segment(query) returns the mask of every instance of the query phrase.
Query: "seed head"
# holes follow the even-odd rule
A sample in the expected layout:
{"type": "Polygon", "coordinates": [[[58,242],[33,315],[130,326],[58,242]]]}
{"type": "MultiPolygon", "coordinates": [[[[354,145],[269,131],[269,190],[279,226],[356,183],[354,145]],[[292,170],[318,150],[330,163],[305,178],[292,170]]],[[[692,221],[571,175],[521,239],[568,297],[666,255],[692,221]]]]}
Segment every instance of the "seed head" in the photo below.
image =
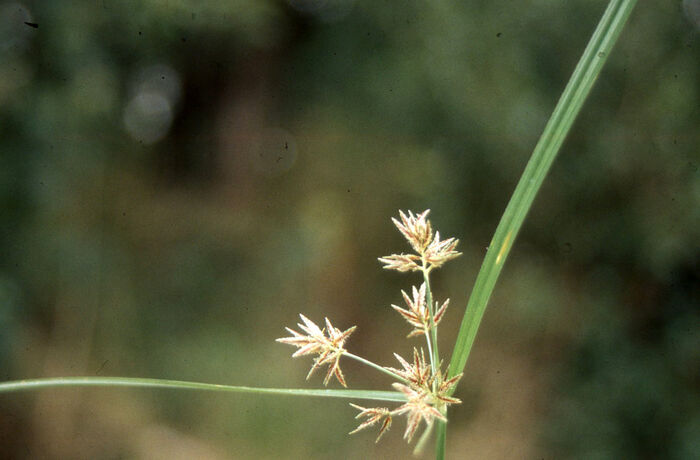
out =
{"type": "Polygon", "coordinates": [[[415,216],[412,211],[408,211],[408,216],[401,211],[399,211],[401,222],[395,218],[391,218],[393,222],[412,247],[417,254],[422,254],[430,243],[433,235],[431,224],[426,218],[430,211],[429,209],[415,216]]]}
{"type": "Polygon", "coordinates": [[[394,353],[394,355],[404,369],[386,368],[389,370],[400,376],[409,382],[414,388],[420,388],[427,387],[431,376],[431,367],[426,363],[424,354],[422,348],[419,356],[418,350],[414,348],[413,359],[413,364],[409,363],[398,354],[394,353]]]}
{"type": "Polygon", "coordinates": [[[392,421],[391,411],[387,408],[366,408],[350,403],[351,406],[361,411],[355,418],[358,419],[363,417],[367,417],[367,420],[363,422],[354,430],[348,434],[353,434],[373,425],[383,419],[378,436],[374,442],[379,442],[384,432],[388,431],[391,425],[392,421]]]}
{"type": "Polygon", "coordinates": [[[449,261],[463,254],[455,250],[459,240],[452,238],[442,241],[441,242],[439,232],[435,232],[435,237],[426,250],[424,254],[427,263],[428,263],[433,267],[439,267],[448,261],[449,261]]]}
{"type": "Polygon", "coordinates": [[[407,414],[407,426],[403,437],[410,443],[422,419],[429,427],[433,422],[435,418],[443,421],[447,421],[444,415],[430,403],[432,396],[429,392],[422,389],[415,389],[400,383],[394,383],[393,387],[405,395],[407,402],[391,413],[395,415],[407,414]]]}
{"type": "Polygon", "coordinates": [[[347,387],[343,374],[339,366],[340,357],[345,353],[344,344],[348,337],[356,329],[356,325],[344,331],[332,326],[329,320],[325,317],[326,328],[322,329],[306,317],[299,314],[304,324],[298,323],[298,327],[308,335],[302,334],[290,328],[285,328],[293,336],[275,339],[276,341],[292,345],[300,348],[291,356],[295,357],[312,354],[318,354],[306,379],[310,377],[316,369],[323,365],[328,364],[329,368],[323,382],[326,386],[333,375],[345,387],[347,387]]]}
{"type": "MultiPolygon", "coordinates": [[[[409,333],[407,337],[411,337],[424,334],[431,329],[430,320],[430,313],[426,304],[426,285],[424,282],[418,290],[414,285],[412,288],[413,299],[410,298],[406,292],[402,290],[403,297],[409,309],[404,309],[392,304],[392,306],[414,329],[409,333]]],[[[448,298],[439,309],[436,301],[435,304],[435,315],[433,320],[436,327],[442,318],[449,303],[448,298]]]]}
{"type": "Polygon", "coordinates": [[[385,264],[384,269],[392,269],[400,272],[419,271],[423,268],[416,262],[419,262],[421,258],[413,254],[405,254],[395,254],[377,259],[384,264],[385,264]]]}
{"type": "Polygon", "coordinates": [[[462,254],[455,249],[459,241],[452,237],[441,242],[438,231],[433,233],[432,224],[426,217],[431,210],[427,210],[417,215],[410,211],[406,215],[403,211],[399,211],[400,219],[392,218],[393,222],[417,254],[393,254],[379,259],[384,265],[384,269],[392,269],[402,272],[428,270],[439,267],[448,261],[462,254]]]}
{"type": "Polygon", "coordinates": [[[447,374],[447,370],[444,375],[442,372],[438,371],[433,380],[437,381],[435,396],[438,400],[448,405],[453,404],[461,404],[461,400],[453,397],[449,395],[458,382],[463,377],[463,372],[449,379],[445,380],[447,374]]]}

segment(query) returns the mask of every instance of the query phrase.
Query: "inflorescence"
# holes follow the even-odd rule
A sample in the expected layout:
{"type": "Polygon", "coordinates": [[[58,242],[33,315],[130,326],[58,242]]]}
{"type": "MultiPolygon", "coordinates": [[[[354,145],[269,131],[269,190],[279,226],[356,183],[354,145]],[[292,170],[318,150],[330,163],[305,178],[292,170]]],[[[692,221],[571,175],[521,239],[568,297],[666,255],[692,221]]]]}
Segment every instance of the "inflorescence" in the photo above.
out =
{"type": "Polygon", "coordinates": [[[430,432],[436,419],[446,423],[446,407],[462,402],[451,396],[462,374],[447,379],[447,371],[441,371],[437,347],[437,328],[449,304],[449,298],[441,304],[433,300],[430,288],[429,274],[435,268],[441,267],[444,263],[461,255],[456,249],[459,240],[452,238],[441,240],[438,231],[434,232],[426,210],[419,214],[399,212],[401,220],[391,219],[415,252],[410,254],[394,254],[378,259],[384,264],[384,268],[405,272],[422,272],[424,281],[419,287],[413,286],[410,295],[401,291],[407,308],[391,305],[413,328],[407,337],[424,336],[428,352],[428,362],[423,348],[413,350],[413,358],[411,362],[394,353],[402,368],[382,367],[346,351],[345,343],[357,326],[342,331],[334,327],[329,320],[325,318],[325,327],[321,328],[300,313],[303,323],[297,323],[301,332],[286,328],[292,336],[277,339],[277,341],[299,347],[292,357],[316,354],[307,379],[321,366],[329,365],[323,382],[326,386],[333,376],[346,388],[346,382],[339,365],[340,358],[344,355],[369,365],[393,376],[397,381],[391,386],[405,397],[406,402],[393,410],[385,407],[366,408],[355,404],[350,405],[360,411],[356,418],[364,419],[352,434],[379,423],[377,442],[392,424],[393,417],[405,415],[408,421],[403,437],[410,443],[422,420],[426,426],[426,435],[430,432]]]}

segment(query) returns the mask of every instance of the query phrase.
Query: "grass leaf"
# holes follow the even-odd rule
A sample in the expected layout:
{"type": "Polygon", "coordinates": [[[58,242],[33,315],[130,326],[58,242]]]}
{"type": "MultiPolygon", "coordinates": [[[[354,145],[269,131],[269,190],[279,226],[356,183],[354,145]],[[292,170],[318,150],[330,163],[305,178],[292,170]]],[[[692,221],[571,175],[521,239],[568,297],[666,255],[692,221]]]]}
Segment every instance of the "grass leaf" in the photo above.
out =
{"type": "Polygon", "coordinates": [[[214,384],[157,379],[114,377],[60,377],[2,382],[0,386],[0,393],[32,390],[46,388],[99,386],[116,387],[131,387],[190,390],[280,395],[285,396],[304,396],[372,400],[405,402],[405,398],[400,392],[384,391],[333,389],[304,389],[262,388],[214,384]]]}
{"type": "MultiPolygon", "coordinates": [[[[449,378],[463,372],[470,353],[484,313],[498,277],[527,214],[551,166],[596,80],[635,5],[637,0],[611,0],[589,42],[551,116],[534,150],[499,223],[479,272],[462,320],[449,368],[449,378]]],[[[444,460],[446,445],[446,426],[440,423],[437,428],[436,455],[437,460],[444,460]]]]}
{"type": "Polygon", "coordinates": [[[502,268],[534,199],[562,144],[611,51],[627,19],[637,0],[611,0],[570,79],[534,150],[532,155],[500,221],[479,272],[462,321],[450,363],[450,377],[463,372],[486,307],[502,268]]]}
{"type": "MultiPolygon", "coordinates": [[[[464,313],[450,363],[449,378],[464,371],[485,310],[504,264],[541,185],[592,88],[636,3],[636,0],[611,0],[561,96],[527,164],[494,234],[478,275],[464,313]]],[[[445,459],[445,444],[446,426],[438,426],[435,455],[438,460],[445,459]]]]}

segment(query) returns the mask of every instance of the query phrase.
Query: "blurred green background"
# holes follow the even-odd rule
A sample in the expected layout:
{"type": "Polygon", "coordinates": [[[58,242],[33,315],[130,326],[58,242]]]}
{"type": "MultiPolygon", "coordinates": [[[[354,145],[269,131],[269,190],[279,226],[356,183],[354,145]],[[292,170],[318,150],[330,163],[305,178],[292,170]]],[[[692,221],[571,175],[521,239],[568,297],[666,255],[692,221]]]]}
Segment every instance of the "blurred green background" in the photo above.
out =
{"type": "MultiPolygon", "coordinates": [[[[443,354],[451,347],[474,279],[497,222],[552,109],[607,2],[600,0],[455,1],[281,0],[0,1],[0,378],[4,380],[65,375],[135,376],[275,387],[320,387],[321,375],[304,382],[310,358],[291,359],[292,348],[273,342],[302,312],[317,322],[327,315],[337,327],[359,326],[347,345],[351,351],[385,365],[396,365],[391,353],[410,354],[409,328],[390,307],[419,277],[383,271],[375,258],[409,249],[389,220],[400,209],[432,209],[432,220],[443,236],[459,237],[464,255],[435,274],[437,298],[452,298],[440,335],[443,354]]],[[[641,0],[532,208],[495,292],[457,395],[465,402],[450,414],[448,457],[489,459],[558,458],[615,459],[700,458],[700,1],[641,0]]],[[[371,432],[349,436],[356,412],[343,401],[124,389],[66,389],[0,395],[0,443],[3,458],[242,458],[406,458],[411,450],[401,441],[404,419],[376,446],[371,432]]],[[[351,388],[391,389],[386,377],[348,361],[343,368],[351,388]]]]}

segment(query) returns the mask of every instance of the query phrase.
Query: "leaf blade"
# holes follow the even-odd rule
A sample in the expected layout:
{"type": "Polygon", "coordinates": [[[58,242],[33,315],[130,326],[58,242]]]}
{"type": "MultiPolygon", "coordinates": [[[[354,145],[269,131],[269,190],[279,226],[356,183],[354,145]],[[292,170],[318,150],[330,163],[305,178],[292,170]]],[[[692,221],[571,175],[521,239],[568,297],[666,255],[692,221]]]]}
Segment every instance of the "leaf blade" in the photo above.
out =
{"type": "Polygon", "coordinates": [[[589,42],[551,116],[540,138],[500,221],[481,267],[471,294],[461,323],[449,368],[449,376],[451,377],[463,372],[485,310],[497,280],[515,239],[542,183],[593,86],[600,72],[636,3],[636,0],[611,0],[589,42]]]}
{"type": "Polygon", "coordinates": [[[254,387],[225,385],[205,383],[159,379],[116,377],[57,377],[0,382],[0,393],[64,387],[120,387],[214,391],[240,393],[267,394],[286,396],[324,397],[386,401],[405,402],[405,398],[401,393],[390,391],[358,390],[315,389],[260,388],[254,387]]]}

